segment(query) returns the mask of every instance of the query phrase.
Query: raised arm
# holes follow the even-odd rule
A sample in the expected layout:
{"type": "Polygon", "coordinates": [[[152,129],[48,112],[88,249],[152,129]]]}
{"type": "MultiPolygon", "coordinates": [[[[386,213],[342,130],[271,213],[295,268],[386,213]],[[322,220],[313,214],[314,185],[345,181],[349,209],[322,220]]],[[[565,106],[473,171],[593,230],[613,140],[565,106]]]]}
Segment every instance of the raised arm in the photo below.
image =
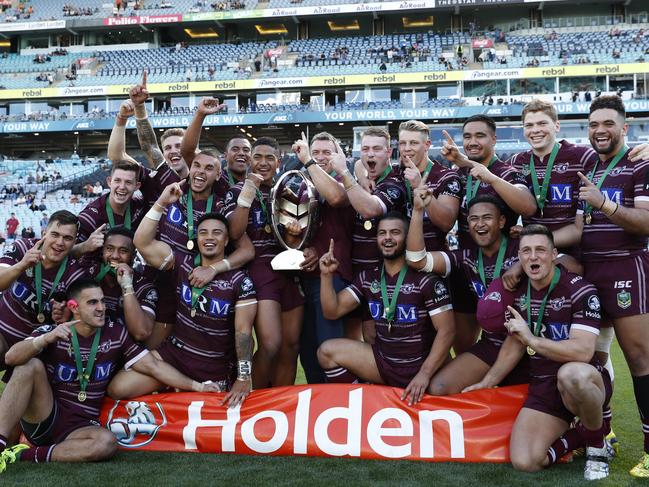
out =
{"type": "Polygon", "coordinates": [[[34,357],[38,355],[48,346],[55,343],[60,340],[69,340],[71,335],[70,328],[80,320],[76,320],[52,326],[52,330],[37,337],[29,337],[13,345],[7,352],[4,358],[6,365],[13,367],[24,364],[34,357]]]}
{"type": "Polygon", "coordinates": [[[149,95],[147,87],[147,71],[145,70],[143,75],[141,84],[134,86],[130,91],[129,96],[134,108],[136,123],[137,134],[140,147],[146,155],[150,168],[155,169],[164,162],[164,156],[158,144],[155,132],[149,120],[146,105],[149,95]]]}
{"type": "Polygon", "coordinates": [[[337,173],[342,176],[344,189],[346,190],[349,201],[357,212],[364,218],[373,218],[383,215],[384,209],[380,199],[376,196],[371,194],[361,187],[361,186],[354,178],[348,169],[346,163],[340,158],[336,158],[332,160],[332,164],[337,173]]]}
{"type": "Polygon", "coordinates": [[[134,112],[134,108],[133,104],[130,100],[126,100],[121,103],[118,115],[116,117],[115,121],[109,140],[107,152],[107,157],[112,161],[121,161],[125,160],[137,164],[136,160],[126,153],[125,137],[126,125],[129,117],[133,116],[134,112]]]}
{"type": "Polygon", "coordinates": [[[211,97],[203,97],[199,103],[196,112],[183,137],[181,145],[181,154],[185,162],[190,164],[193,159],[199,144],[202,127],[204,120],[208,115],[214,114],[221,110],[226,105],[219,104],[219,100],[211,97]]]}

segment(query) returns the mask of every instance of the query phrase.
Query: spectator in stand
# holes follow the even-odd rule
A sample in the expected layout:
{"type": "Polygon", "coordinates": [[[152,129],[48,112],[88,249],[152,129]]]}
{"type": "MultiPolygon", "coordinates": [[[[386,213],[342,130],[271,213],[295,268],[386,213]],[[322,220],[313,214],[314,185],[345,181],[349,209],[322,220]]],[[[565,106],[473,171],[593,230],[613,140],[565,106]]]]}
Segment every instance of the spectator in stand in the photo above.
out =
{"type": "Polygon", "coordinates": [[[35,233],[32,227],[30,226],[31,227],[23,228],[21,234],[22,239],[35,238],[35,233]]]}
{"type": "Polygon", "coordinates": [[[19,220],[16,218],[15,213],[12,212],[9,219],[7,219],[6,224],[6,230],[7,238],[14,239],[15,241],[17,230],[20,224],[19,220]]]}
{"type": "Polygon", "coordinates": [[[101,196],[103,192],[103,188],[102,184],[98,181],[96,181],[95,185],[94,185],[92,193],[93,193],[93,196],[101,196]]]}
{"type": "Polygon", "coordinates": [[[43,211],[42,216],[40,221],[41,235],[45,232],[45,230],[49,221],[49,217],[47,213],[43,211]]]}

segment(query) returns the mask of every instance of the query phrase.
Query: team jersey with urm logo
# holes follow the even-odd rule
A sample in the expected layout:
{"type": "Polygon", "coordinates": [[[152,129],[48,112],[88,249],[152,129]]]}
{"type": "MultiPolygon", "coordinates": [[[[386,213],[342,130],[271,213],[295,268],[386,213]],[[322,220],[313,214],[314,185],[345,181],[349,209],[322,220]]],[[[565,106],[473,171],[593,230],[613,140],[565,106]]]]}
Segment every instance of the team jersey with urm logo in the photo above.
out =
{"type": "MultiPolygon", "coordinates": [[[[463,167],[458,169],[458,172],[462,181],[463,195],[458,218],[458,240],[460,248],[468,248],[477,246],[470,237],[468,226],[468,203],[466,195],[468,190],[467,185],[470,172],[470,168],[463,167]]],[[[497,160],[487,168],[493,174],[515,186],[523,187],[527,187],[525,179],[522,174],[512,167],[511,165],[500,160],[497,160]]],[[[506,204],[491,185],[481,181],[473,198],[489,194],[499,200],[505,210],[506,222],[505,233],[517,222],[519,215],[510,208],[506,204]]],[[[473,178],[472,185],[475,185],[476,178],[473,178]]]]}
{"type": "MultiPolygon", "coordinates": [[[[380,217],[368,219],[364,218],[358,212],[355,217],[352,238],[352,264],[359,269],[370,269],[377,265],[381,259],[381,255],[378,249],[376,240],[378,221],[380,217]],[[366,221],[370,221],[371,225],[370,229],[365,228],[366,221]]],[[[399,174],[393,169],[377,186],[371,194],[378,197],[384,214],[393,211],[397,211],[405,215],[406,211],[406,192],[404,184],[399,174]]]]}
{"type": "Polygon", "coordinates": [[[203,361],[207,359],[214,359],[215,363],[222,364],[220,372],[226,377],[230,372],[229,365],[236,360],[235,337],[235,308],[244,300],[256,301],[256,294],[253,283],[244,270],[232,270],[217,275],[208,285],[197,301],[195,317],[191,315],[192,305],[192,288],[189,282],[189,275],[194,268],[194,258],[175,252],[175,271],[177,286],[178,303],[176,317],[176,322],[171,339],[174,344],[189,353],[188,360],[193,354],[203,361]]]}
{"type": "MultiPolygon", "coordinates": [[[[92,232],[104,224],[109,225],[109,219],[106,210],[106,201],[109,197],[108,193],[99,197],[87,205],[78,215],[79,225],[79,229],[77,237],[77,244],[87,240],[92,232]]],[[[134,198],[130,200],[131,222],[131,230],[135,231],[145,214],[148,208],[143,199],[139,198],[134,198]]],[[[114,222],[115,226],[120,226],[125,224],[125,215],[120,215],[114,212],[114,222]]]]}
{"type": "MultiPolygon", "coordinates": [[[[35,279],[35,269],[31,267],[21,274],[7,290],[3,291],[0,301],[0,331],[10,347],[30,335],[35,328],[42,324],[37,321],[38,307],[35,279]]],[[[69,258],[63,274],[56,288],[52,293],[52,298],[60,301],[66,298],[66,291],[71,283],[81,278],[90,277],[87,269],[75,259],[69,258]]],[[[5,248],[5,253],[0,259],[0,267],[10,267],[21,261],[23,257],[36,243],[38,239],[20,239],[5,248]]],[[[58,266],[48,269],[42,268],[42,300],[43,312],[46,317],[45,322],[51,322],[51,308],[48,297],[52,288],[53,282],[58,271],[58,266]]]]}
{"type": "MultiPolygon", "coordinates": [[[[592,213],[592,220],[590,224],[585,223],[582,238],[583,262],[602,261],[614,258],[622,258],[634,255],[647,250],[649,239],[646,234],[631,233],[614,223],[603,213],[595,209],[592,213]]],[[[600,189],[607,198],[627,208],[633,208],[636,203],[649,203],[649,160],[631,162],[626,154],[610,172],[605,179],[600,189]]],[[[600,162],[593,178],[594,183],[598,183],[611,159],[600,162]]]]}
{"type": "MultiPolygon", "coordinates": [[[[578,146],[562,140],[551,172],[549,185],[547,189],[547,196],[542,215],[539,207],[532,217],[523,218],[524,225],[535,224],[543,224],[553,231],[574,222],[576,214],[579,210],[579,192],[580,180],[577,172],[587,175],[592,168],[598,157],[596,152],[591,147],[578,146]]],[[[533,153],[531,149],[514,155],[509,162],[525,176],[526,183],[530,191],[534,194],[530,164],[530,159],[533,153]]],[[[539,186],[542,186],[550,154],[542,158],[534,156],[534,162],[539,186]]]]}
{"type": "MultiPolygon", "coordinates": [[[[561,276],[556,286],[550,294],[547,301],[543,316],[540,336],[555,341],[569,340],[571,330],[580,330],[599,335],[601,316],[601,304],[595,287],[580,276],[569,272],[561,267],[561,276]]],[[[559,369],[564,364],[543,357],[539,352],[530,357],[530,364],[531,376],[535,378],[555,377],[559,369]]],[[[526,299],[528,279],[524,276],[515,293],[514,307],[527,322],[528,313],[526,299]]],[[[547,288],[538,291],[531,287],[531,317],[534,325],[537,321],[541,303],[547,292],[547,288]]],[[[590,363],[597,363],[594,355],[590,363]]],[[[511,318],[510,314],[506,311],[506,319],[511,318]]]]}
{"type": "MultiPolygon", "coordinates": [[[[408,269],[399,292],[396,311],[394,317],[394,322],[390,327],[387,320],[381,295],[381,269],[377,267],[373,269],[361,271],[350,286],[345,289],[360,303],[365,300],[376,326],[376,345],[380,354],[390,363],[413,365],[426,359],[430,352],[436,333],[430,318],[447,310],[453,310],[448,289],[442,278],[433,274],[423,273],[408,269]]],[[[398,274],[390,277],[386,272],[386,284],[388,296],[392,297],[398,274]]]]}
{"type": "MultiPolygon", "coordinates": [[[[97,420],[109,382],[122,366],[127,370],[140,359],[150,352],[146,349],[135,343],[128,333],[122,321],[107,316],[101,334],[94,365],[86,390],[87,398],[82,403],[78,399],[80,389],[74,353],[71,341],[61,340],[46,347],[38,357],[44,363],[54,396],[58,401],[65,415],[70,415],[97,420]]],[[[83,364],[87,363],[94,336],[84,337],[78,334],[79,347],[83,364]]],[[[54,325],[43,325],[32,332],[30,339],[40,336],[54,329],[54,325]]]]}
{"type": "MultiPolygon", "coordinates": [[[[462,197],[462,182],[459,175],[456,170],[446,168],[436,161],[432,161],[432,167],[426,179],[426,186],[432,190],[432,195],[436,198],[443,196],[449,196],[461,201],[462,197]]],[[[426,251],[440,251],[446,249],[446,238],[447,232],[443,231],[432,223],[427,212],[425,211],[423,221],[423,232],[426,251]]],[[[410,218],[412,214],[412,201],[407,201],[406,206],[407,216],[410,218]]],[[[405,180],[402,169],[401,176],[405,184],[405,180]]]]}

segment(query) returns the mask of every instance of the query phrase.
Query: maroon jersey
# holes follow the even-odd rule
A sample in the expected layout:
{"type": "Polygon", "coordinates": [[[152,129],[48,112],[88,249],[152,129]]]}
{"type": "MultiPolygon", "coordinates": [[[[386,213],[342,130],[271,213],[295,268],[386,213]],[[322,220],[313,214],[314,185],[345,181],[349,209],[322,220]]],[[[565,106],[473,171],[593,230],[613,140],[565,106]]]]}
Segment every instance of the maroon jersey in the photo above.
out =
{"type": "MultiPolygon", "coordinates": [[[[465,248],[452,251],[446,251],[442,253],[446,262],[447,272],[444,277],[448,276],[453,268],[462,271],[470,284],[471,290],[479,300],[483,297],[486,289],[494,278],[495,266],[499,252],[490,257],[483,253],[484,274],[486,283],[483,283],[480,276],[478,265],[478,259],[479,251],[475,246],[471,248],[465,248]]],[[[501,275],[519,261],[518,257],[519,239],[510,238],[508,240],[500,276],[501,275]]]]}
{"type": "MultiPolygon", "coordinates": [[[[595,209],[592,213],[592,220],[590,224],[584,224],[581,247],[584,262],[600,261],[636,255],[647,250],[649,239],[646,235],[635,234],[627,231],[613,222],[603,213],[595,209]]],[[[649,203],[649,160],[635,162],[629,161],[627,153],[610,172],[605,179],[600,189],[607,198],[627,208],[633,208],[637,202],[649,203]]],[[[611,159],[599,163],[593,179],[594,184],[598,183],[611,159]]]]}
{"type": "MultiPolygon", "coordinates": [[[[601,316],[601,305],[595,287],[580,276],[561,268],[561,275],[559,281],[548,298],[544,312],[541,329],[540,336],[554,341],[569,340],[571,330],[578,330],[587,331],[599,336],[601,316]]],[[[531,356],[530,366],[532,378],[540,379],[556,376],[559,369],[563,364],[543,357],[539,352],[531,356]]],[[[528,320],[526,297],[528,280],[525,275],[515,294],[513,307],[519,312],[524,319],[528,320]]],[[[547,287],[538,291],[531,287],[531,315],[532,327],[536,324],[541,303],[547,291],[547,287]]],[[[591,363],[596,363],[594,356],[591,363]]]]}
{"type": "Polygon", "coordinates": [[[195,316],[191,316],[192,304],[191,300],[192,288],[189,282],[189,274],[194,268],[194,258],[177,252],[174,254],[178,301],[175,328],[171,338],[172,343],[186,352],[189,361],[194,355],[198,361],[212,360],[214,364],[214,376],[229,376],[232,364],[236,362],[235,336],[235,309],[240,301],[257,299],[253,283],[244,270],[232,270],[218,275],[206,288],[202,295],[198,298],[195,316]]]}
{"type": "MultiPolygon", "coordinates": [[[[170,246],[173,251],[192,256],[195,253],[187,248],[188,235],[187,216],[187,199],[188,195],[184,194],[179,201],[172,204],[167,207],[158,227],[159,239],[170,246]]],[[[206,213],[208,200],[199,200],[193,199],[192,204],[193,208],[194,236],[196,236],[197,229],[196,225],[199,219],[206,213]]],[[[212,205],[211,212],[220,212],[222,202],[214,196],[212,205]]]]}
{"type": "MultiPolygon", "coordinates": [[[[468,176],[470,172],[470,168],[458,168],[464,190],[464,196],[460,207],[458,221],[458,239],[460,248],[465,248],[474,247],[475,245],[469,234],[468,225],[468,202],[466,196],[468,176]]],[[[513,185],[527,188],[527,184],[523,175],[507,163],[497,159],[489,168],[490,172],[513,185]]],[[[476,193],[473,197],[488,195],[497,198],[505,209],[505,215],[507,220],[505,232],[508,232],[510,227],[516,224],[519,215],[509,208],[491,185],[481,182],[478,186],[476,193]]],[[[475,178],[473,178],[473,183],[475,186],[475,178]]]]}
{"type": "MultiPolygon", "coordinates": [[[[376,325],[376,344],[379,354],[388,362],[394,365],[413,365],[423,362],[429,354],[435,337],[435,329],[429,319],[436,314],[452,309],[449,292],[443,280],[434,274],[422,273],[409,269],[404,278],[397,301],[397,307],[393,323],[390,327],[386,319],[381,294],[381,276],[380,267],[369,270],[363,270],[346,289],[360,303],[366,300],[371,315],[376,325]]],[[[386,273],[386,284],[388,295],[392,297],[398,274],[390,276],[386,273]]]]}
{"type": "MultiPolygon", "coordinates": [[[[269,263],[282,249],[276,240],[272,228],[272,223],[270,219],[271,204],[270,199],[270,187],[261,184],[260,190],[266,207],[266,214],[264,211],[257,197],[255,197],[249,210],[246,232],[255,247],[255,260],[260,259],[269,263]],[[266,232],[266,228],[271,228],[271,233],[266,232]]],[[[229,220],[237,206],[237,200],[244,183],[240,183],[230,188],[226,196],[222,212],[229,220]]]]}
{"type": "MultiPolygon", "coordinates": [[[[379,218],[366,219],[357,213],[355,218],[352,239],[353,243],[352,250],[352,264],[357,267],[363,269],[370,269],[377,265],[381,259],[381,255],[378,249],[376,240],[377,234],[377,227],[379,218]],[[371,228],[367,229],[365,226],[368,220],[371,224],[371,228]]],[[[391,173],[377,185],[372,194],[379,198],[384,214],[394,210],[406,214],[406,190],[403,182],[398,172],[393,169],[391,173]]]]}
{"type": "Polygon", "coordinates": [[[166,162],[163,162],[154,170],[141,166],[138,179],[141,184],[140,190],[147,207],[151,207],[162,193],[166,186],[175,182],[181,181],[178,175],[166,162]]]}
{"type": "Polygon", "coordinates": [[[219,179],[216,180],[213,186],[213,190],[214,194],[218,196],[219,200],[223,201],[231,187],[232,186],[238,184],[237,180],[233,178],[232,179],[233,184],[231,184],[228,170],[225,167],[221,172],[219,179]]]}
{"type": "MultiPolygon", "coordinates": [[[[109,221],[106,209],[106,202],[109,195],[108,193],[99,197],[87,205],[78,215],[79,223],[79,229],[77,239],[78,243],[86,241],[92,232],[102,225],[105,224],[109,225],[109,221]]],[[[135,232],[147,209],[144,200],[137,198],[133,198],[130,203],[131,217],[131,230],[135,232]]],[[[114,212],[114,220],[115,226],[124,225],[125,221],[125,215],[120,215],[114,212]]]]}
{"type": "MultiPolygon", "coordinates": [[[[91,376],[86,390],[87,398],[83,403],[78,400],[80,389],[74,354],[71,341],[59,341],[46,347],[39,357],[45,366],[54,397],[62,408],[65,415],[97,420],[109,382],[122,366],[127,370],[149,352],[133,341],[122,322],[107,316],[105,324],[101,329],[101,335],[91,376]]],[[[78,335],[79,348],[84,366],[87,362],[95,334],[88,337],[78,335]]],[[[43,325],[32,332],[30,339],[35,338],[53,330],[55,325],[43,325]]]]}
{"type": "MultiPolygon", "coordinates": [[[[579,192],[580,180],[577,173],[588,174],[598,157],[596,152],[592,148],[583,146],[577,146],[563,140],[554,162],[547,191],[547,196],[542,215],[539,208],[533,217],[523,219],[524,225],[535,224],[543,224],[553,231],[574,222],[579,205],[579,192]]],[[[509,162],[525,176],[526,183],[530,191],[534,194],[530,164],[530,160],[533,156],[539,187],[542,187],[549,158],[549,154],[542,158],[533,155],[532,149],[513,156],[509,162]]]]}
{"type": "MultiPolygon", "coordinates": [[[[0,331],[10,347],[14,344],[30,335],[34,329],[40,325],[37,319],[38,307],[34,274],[35,268],[31,268],[21,274],[11,287],[3,292],[0,302],[0,331]]],[[[56,288],[52,294],[52,298],[59,300],[65,299],[67,289],[71,283],[81,278],[90,277],[86,268],[75,259],[68,258],[67,266],[56,288]]],[[[20,262],[26,252],[34,246],[37,241],[36,239],[20,239],[5,248],[5,253],[0,259],[0,266],[8,267],[20,262]]],[[[58,271],[58,266],[42,270],[42,300],[43,312],[46,316],[46,321],[51,322],[49,297],[53,282],[58,271]]]]}

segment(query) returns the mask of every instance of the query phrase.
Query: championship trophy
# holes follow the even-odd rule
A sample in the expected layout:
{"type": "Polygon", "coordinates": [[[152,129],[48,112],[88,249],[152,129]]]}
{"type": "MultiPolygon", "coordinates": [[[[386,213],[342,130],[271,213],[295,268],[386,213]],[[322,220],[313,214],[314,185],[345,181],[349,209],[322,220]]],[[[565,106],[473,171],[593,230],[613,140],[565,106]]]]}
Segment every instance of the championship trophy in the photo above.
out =
{"type": "Polygon", "coordinates": [[[306,247],[318,227],[318,217],[319,203],[317,190],[306,174],[297,170],[291,170],[283,174],[278,180],[270,192],[271,208],[271,218],[273,230],[280,244],[287,249],[273,258],[271,265],[274,270],[300,270],[300,265],[304,260],[302,249],[306,247]]]}

